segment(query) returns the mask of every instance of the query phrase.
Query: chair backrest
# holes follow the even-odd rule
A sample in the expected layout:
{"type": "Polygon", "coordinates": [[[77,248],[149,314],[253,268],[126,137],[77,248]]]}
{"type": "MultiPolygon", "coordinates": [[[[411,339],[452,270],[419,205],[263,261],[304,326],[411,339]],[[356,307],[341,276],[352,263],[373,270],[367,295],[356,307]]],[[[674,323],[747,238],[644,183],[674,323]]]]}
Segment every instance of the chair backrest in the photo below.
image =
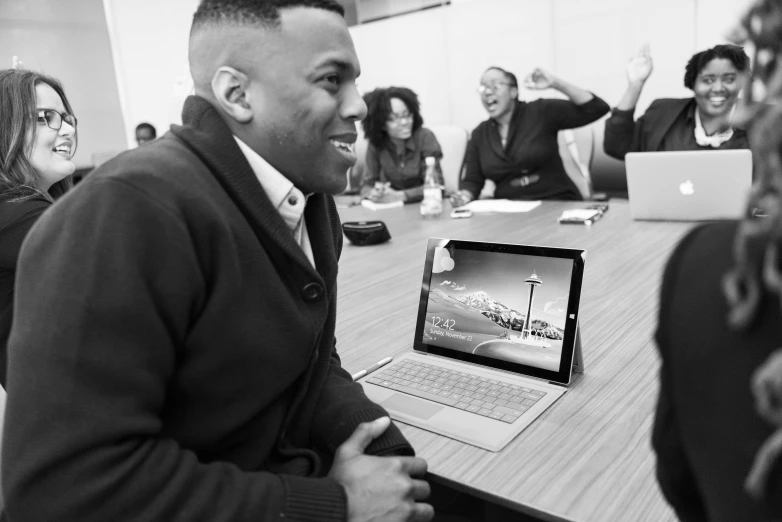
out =
{"type": "Polygon", "coordinates": [[[559,151],[566,172],[571,179],[575,183],[584,199],[590,198],[593,192],[591,180],[591,167],[594,154],[594,135],[591,126],[564,130],[558,133],[558,141],[559,151]]]}
{"type": "Polygon", "coordinates": [[[362,127],[359,123],[356,127],[358,136],[354,148],[357,158],[357,163],[347,172],[348,180],[348,184],[344,194],[357,194],[361,188],[361,183],[366,165],[366,154],[368,146],[368,141],[364,136],[362,127]]]}
{"type": "Polygon", "coordinates": [[[435,125],[426,127],[435,134],[443,153],[443,158],[441,161],[441,166],[446,190],[453,191],[458,190],[464,163],[466,149],[469,137],[469,133],[464,129],[460,127],[451,125],[435,125]]]}
{"type": "Polygon", "coordinates": [[[624,161],[615,159],[605,154],[603,148],[604,132],[606,117],[590,125],[594,131],[595,141],[595,153],[591,173],[591,178],[594,192],[603,193],[612,198],[628,198],[627,185],[624,161]]]}

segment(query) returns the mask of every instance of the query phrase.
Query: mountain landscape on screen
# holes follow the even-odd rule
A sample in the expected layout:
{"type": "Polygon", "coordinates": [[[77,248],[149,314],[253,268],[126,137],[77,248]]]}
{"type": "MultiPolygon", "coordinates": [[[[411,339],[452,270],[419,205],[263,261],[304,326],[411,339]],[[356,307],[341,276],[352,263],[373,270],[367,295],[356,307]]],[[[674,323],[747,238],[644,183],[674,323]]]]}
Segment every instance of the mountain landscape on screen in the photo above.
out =
{"type": "MultiPolygon", "coordinates": [[[[494,300],[487,292],[480,291],[453,299],[480,311],[483,315],[502,327],[521,332],[526,319],[525,315],[494,300]]],[[[546,321],[533,318],[531,322],[531,329],[537,334],[552,339],[562,340],[564,336],[564,330],[560,329],[546,321]]],[[[443,290],[435,289],[446,298],[451,298],[443,290]]]]}

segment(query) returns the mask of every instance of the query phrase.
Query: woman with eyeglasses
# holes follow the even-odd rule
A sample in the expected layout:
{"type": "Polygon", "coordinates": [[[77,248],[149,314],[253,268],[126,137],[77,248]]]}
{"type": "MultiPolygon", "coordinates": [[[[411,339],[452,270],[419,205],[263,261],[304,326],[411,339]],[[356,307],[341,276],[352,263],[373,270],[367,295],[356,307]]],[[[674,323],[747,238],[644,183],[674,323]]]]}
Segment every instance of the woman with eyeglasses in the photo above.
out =
{"type": "Polygon", "coordinates": [[[744,130],[733,125],[731,118],[742,84],[742,77],[748,73],[750,66],[749,58],[741,47],[734,45],[719,45],[694,54],[687,63],[684,76],[684,86],[694,92],[692,98],[669,98],[653,100],[643,116],[634,121],[635,107],[645,84],[653,70],[652,58],[646,45],[627,65],[628,88],[605,125],[604,151],[611,156],[621,160],[629,152],[699,150],[732,149],[749,149],[747,134],[744,130]]]}
{"type": "Polygon", "coordinates": [[[426,158],[435,158],[435,167],[439,184],[443,183],[439,161],[443,156],[440,145],[432,132],[424,127],[417,95],[412,90],[402,87],[377,88],[363,96],[367,106],[367,116],[362,122],[364,133],[369,143],[366,155],[366,167],[362,180],[361,196],[376,202],[390,202],[401,201],[407,203],[422,201],[426,169],[426,158]]]}
{"type": "Polygon", "coordinates": [[[465,204],[479,196],[486,180],[492,180],[496,185],[494,197],[501,199],[534,200],[545,199],[581,200],[580,191],[567,175],[559,153],[557,135],[560,130],[581,127],[597,120],[609,111],[609,106],[601,99],[590,92],[562,80],[537,67],[526,79],[524,87],[533,90],[555,89],[567,96],[568,100],[543,98],[530,102],[520,101],[516,75],[497,67],[491,67],[483,74],[478,90],[489,119],[483,122],[473,131],[466,153],[466,171],[458,192],[450,198],[455,207],[465,204]]]}
{"type": "Polygon", "coordinates": [[[56,184],[72,186],[70,176],[76,170],[72,158],[76,148],[76,119],[61,85],[56,79],[29,70],[7,69],[0,71],[0,384],[6,385],[6,348],[12,320],[13,295],[17,261],[21,244],[30,228],[54,200],[48,191],[56,184]]]}

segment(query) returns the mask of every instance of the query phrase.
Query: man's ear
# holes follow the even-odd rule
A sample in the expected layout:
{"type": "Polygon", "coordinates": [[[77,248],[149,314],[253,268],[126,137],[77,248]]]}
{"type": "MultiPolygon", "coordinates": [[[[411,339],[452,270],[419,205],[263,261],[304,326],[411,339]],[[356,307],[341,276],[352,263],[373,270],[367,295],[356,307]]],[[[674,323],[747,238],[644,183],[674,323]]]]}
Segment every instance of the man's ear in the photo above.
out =
{"type": "Polygon", "coordinates": [[[246,90],[249,83],[247,76],[243,73],[231,67],[226,66],[222,66],[214,74],[211,84],[213,94],[217,102],[224,112],[239,123],[247,123],[252,120],[253,114],[248,99],[246,90]]]}

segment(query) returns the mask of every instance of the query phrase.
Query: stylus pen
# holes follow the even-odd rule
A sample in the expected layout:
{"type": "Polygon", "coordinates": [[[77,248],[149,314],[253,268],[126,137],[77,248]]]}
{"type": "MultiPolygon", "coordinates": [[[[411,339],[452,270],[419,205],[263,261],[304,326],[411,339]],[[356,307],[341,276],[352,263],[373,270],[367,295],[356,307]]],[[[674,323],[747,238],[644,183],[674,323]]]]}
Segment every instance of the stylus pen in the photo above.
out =
{"type": "Polygon", "coordinates": [[[393,357],[387,357],[370,366],[365,369],[358,372],[352,375],[353,380],[355,381],[371,373],[388,364],[393,361],[393,357]]]}

